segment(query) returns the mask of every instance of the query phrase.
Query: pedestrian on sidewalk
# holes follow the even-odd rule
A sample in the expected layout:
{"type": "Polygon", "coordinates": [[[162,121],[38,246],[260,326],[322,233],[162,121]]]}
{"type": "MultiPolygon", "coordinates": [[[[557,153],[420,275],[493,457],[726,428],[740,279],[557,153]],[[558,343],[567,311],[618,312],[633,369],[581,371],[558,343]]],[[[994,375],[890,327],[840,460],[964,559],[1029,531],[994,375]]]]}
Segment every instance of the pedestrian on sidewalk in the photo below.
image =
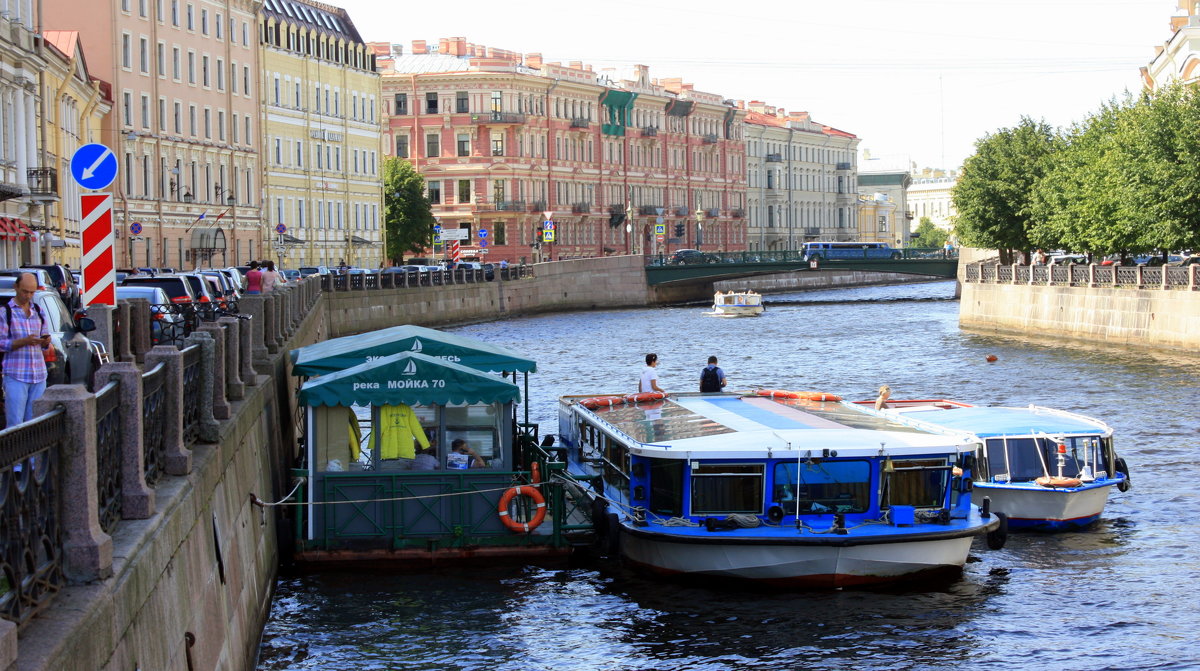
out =
{"type": "Polygon", "coordinates": [[[0,352],[4,352],[3,369],[3,384],[5,404],[6,427],[11,427],[33,418],[33,403],[45,393],[48,371],[45,360],[45,350],[52,346],[46,320],[39,306],[32,301],[37,288],[37,278],[31,273],[22,273],[18,278],[15,288],[15,296],[4,305],[3,314],[0,318],[0,352]]]}

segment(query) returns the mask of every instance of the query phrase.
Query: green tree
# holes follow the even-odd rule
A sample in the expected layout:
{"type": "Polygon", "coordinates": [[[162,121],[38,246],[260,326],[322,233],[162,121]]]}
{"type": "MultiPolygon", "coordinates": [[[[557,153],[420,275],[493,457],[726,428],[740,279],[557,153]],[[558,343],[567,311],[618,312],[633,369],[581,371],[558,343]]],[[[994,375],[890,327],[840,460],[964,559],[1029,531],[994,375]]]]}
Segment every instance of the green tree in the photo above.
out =
{"type": "Polygon", "coordinates": [[[951,194],[957,213],[955,231],[961,244],[978,247],[998,249],[1002,263],[1012,263],[1014,250],[1028,250],[1030,246],[1029,232],[1032,227],[1031,193],[1039,178],[1044,174],[1048,158],[1063,144],[1053,129],[1045,123],[1022,117],[1017,127],[1001,129],[976,141],[976,151],[964,164],[962,176],[951,194]]]}
{"type": "Polygon", "coordinates": [[[430,242],[435,223],[430,202],[425,193],[425,181],[409,162],[401,158],[389,157],[382,162],[382,179],[384,198],[384,223],[386,235],[386,257],[396,263],[401,263],[405,254],[422,253],[430,242]]]}
{"type": "Polygon", "coordinates": [[[920,248],[942,248],[949,237],[949,232],[937,227],[929,217],[922,217],[919,222],[918,226],[911,239],[910,246],[920,248]]]}

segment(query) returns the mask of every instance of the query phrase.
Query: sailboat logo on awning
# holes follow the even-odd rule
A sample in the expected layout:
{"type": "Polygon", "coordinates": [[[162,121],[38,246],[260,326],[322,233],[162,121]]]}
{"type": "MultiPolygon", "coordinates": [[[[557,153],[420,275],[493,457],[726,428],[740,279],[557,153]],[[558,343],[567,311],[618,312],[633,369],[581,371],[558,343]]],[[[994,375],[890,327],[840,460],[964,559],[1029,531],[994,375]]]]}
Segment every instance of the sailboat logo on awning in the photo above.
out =
{"type": "Polygon", "coordinates": [[[403,375],[415,375],[417,372],[417,368],[414,361],[410,360],[402,372],[403,375]]]}
{"type": "Polygon", "coordinates": [[[423,348],[421,341],[418,339],[413,341],[414,342],[412,347],[410,351],[415,352],[422,352],[423,348]]]}

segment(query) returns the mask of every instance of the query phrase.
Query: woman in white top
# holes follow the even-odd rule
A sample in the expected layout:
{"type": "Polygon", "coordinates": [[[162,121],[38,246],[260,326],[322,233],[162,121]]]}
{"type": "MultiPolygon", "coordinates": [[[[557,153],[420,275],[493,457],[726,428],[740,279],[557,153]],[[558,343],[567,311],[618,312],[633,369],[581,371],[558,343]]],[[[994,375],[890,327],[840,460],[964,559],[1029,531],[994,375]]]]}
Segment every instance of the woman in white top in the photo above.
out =
{"type": "Polygon", "coordinates": [[[264,262],[265,271],[264,269],[261,275],[262,289],[263,294],[270,292],[275,286],[286,284],[286,280],[281,273],[277,272],[273,261],[268,260],[264,262]]]}
{"type": "Polygon", "coordinates": [[[645,356],[646,367],[643,370],[639,387],[639,392],[665,392],[658,384],[657,368],[658,358],[656,354],[650,353],[645,356]]]}

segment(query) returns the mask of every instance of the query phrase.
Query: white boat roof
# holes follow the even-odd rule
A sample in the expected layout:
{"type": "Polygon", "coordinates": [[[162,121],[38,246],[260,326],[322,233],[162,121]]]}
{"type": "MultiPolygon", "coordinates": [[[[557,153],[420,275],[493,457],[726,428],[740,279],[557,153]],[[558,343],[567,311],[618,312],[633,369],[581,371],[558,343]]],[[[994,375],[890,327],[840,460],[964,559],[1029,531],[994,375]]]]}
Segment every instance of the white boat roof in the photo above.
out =
{"type": "MultiPolygon", "coordinates": [[[[975,444],[965,437],[913,427],[862,410],[850,403],[771,398],[740,393],[674,395],[666,400],[599,408],[590,411],[576,405],[578,411],[595,416],[595,424],[627,443],[635,454],[661,458],[702,458],[707,459],[823,457],[825,450],[836,451],[838,457],[952,454],[974,450],[975,444]]],[[[567,404],[582,397],[563,398],[567,404]]]]}

